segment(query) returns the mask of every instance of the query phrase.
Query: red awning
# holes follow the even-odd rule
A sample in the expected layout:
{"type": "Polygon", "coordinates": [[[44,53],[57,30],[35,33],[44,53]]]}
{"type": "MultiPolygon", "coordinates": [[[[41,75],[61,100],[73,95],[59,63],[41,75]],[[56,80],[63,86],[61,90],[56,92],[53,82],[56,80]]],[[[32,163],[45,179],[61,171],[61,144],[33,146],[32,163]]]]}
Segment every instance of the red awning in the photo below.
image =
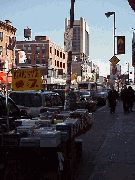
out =
{"type": "MultiPolygon", "coordinates": [[[[6,83],[6,73],[0,72],[0,79],[1,83],[6,83]]],[[[7,79],[7,83],[12,83],[12,77],[8,77],[7,79]]]]}
{"type": "MultiPolygon", "coordinates": [[[[1,79],[1,83],[6,83],[6,76],[1,76],[2,80],[1,79]]],[[[7,79],[7,83],[12,83],[12,77],[8,77],[7,79]]]]}

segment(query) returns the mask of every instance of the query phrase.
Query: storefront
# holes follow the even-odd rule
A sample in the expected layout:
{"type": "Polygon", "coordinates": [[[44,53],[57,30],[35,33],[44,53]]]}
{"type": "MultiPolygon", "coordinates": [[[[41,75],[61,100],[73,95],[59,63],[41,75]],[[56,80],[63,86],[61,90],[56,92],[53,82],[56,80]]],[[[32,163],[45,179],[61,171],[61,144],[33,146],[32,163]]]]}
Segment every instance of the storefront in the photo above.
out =
{"type": "MultiPolygon", "coordinates": [[[[6,87],[6,77],[7,73],[1,72],[0,73],[0,86],[1,90],[5,95],[6,87]]],[[[10,76],[8,76],[7,81],[8,90],[10,90],[12,87],[12,77],[10,76]]]]}

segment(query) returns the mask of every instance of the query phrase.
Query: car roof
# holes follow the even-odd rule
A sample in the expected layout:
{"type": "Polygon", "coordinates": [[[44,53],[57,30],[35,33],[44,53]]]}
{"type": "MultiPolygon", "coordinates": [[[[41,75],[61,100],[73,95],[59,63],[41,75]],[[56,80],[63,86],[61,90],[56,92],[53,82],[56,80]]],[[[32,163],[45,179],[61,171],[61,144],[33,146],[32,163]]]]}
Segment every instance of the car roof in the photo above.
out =
{"type": "Polygon", "coordinates": [[[40,94],[44,94],[53,93],[55,92],[49,91],[44,91],[38,90],[40,91],[36,90],[26,90],[24,91],[14,91],[10,92],[10,94],[15,93],[29,93],[38,94],[36,93],[40,94]]]}

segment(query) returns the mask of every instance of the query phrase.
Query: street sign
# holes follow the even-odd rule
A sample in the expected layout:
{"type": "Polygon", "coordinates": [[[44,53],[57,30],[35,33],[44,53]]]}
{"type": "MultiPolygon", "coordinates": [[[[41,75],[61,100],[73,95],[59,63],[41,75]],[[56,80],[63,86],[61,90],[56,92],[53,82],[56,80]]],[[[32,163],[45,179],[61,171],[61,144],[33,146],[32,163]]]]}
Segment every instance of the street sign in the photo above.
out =
{"type": "Polygon", "coordinates": [[[40,90],[42,89],[41,74],[41,69],[39,68],[30,68],[28,69],[18,69],[20,70],[13,69],[12,72],[12,87],[13,91],[30,90],[40,90]]]}
{"type": "Polygon", "coordinates": [[[115,56],[113,56],[110,60],[111,63],[115,66],[120,60],[115,56]]]}

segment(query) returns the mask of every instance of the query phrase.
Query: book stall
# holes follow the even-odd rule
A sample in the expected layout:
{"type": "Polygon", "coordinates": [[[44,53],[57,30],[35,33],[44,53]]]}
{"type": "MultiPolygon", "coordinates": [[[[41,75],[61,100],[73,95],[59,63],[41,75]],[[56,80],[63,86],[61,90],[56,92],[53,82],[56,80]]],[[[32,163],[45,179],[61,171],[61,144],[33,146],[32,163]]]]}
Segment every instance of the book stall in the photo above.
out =
{"type": "MultiPolygon", "coordinates": [[[[5,132],[4,127],[6,125],[3,125],[1,131],[1,149],[2,155],[3,168],[6,173],[7,178],[12,177],[8,175],[7,168],[11,169],[10,165],[9,160],[16,159],[14,163],[16,167],[17,171],[21,171],[17,177],[19,180],[19,176],[26,174],[23,172],[24,166],[27,171],[29,167],[29,173],[31,174],[36,173],[37,167],[41,170],[38,170],[43,173],[42,175],[47,179],[53,176],[57,179],[72,179],[73,174],[73,170],[78,163],[82,156],[82,140],[76,138],[89,130],[92,126],[93,118],[93,114],[89,113],[87,109],[78,109],[74,111],[61,111],[58,115],[55,108],[53,112],[53,110],[48,108],[47,112],[44,112],[35,118],[29,119],[16,119],[14,122],[14,130],[8,131],[10,132],[5,132]]],[[[38,172],[39,176],[41,174],[38,172]]]]}

